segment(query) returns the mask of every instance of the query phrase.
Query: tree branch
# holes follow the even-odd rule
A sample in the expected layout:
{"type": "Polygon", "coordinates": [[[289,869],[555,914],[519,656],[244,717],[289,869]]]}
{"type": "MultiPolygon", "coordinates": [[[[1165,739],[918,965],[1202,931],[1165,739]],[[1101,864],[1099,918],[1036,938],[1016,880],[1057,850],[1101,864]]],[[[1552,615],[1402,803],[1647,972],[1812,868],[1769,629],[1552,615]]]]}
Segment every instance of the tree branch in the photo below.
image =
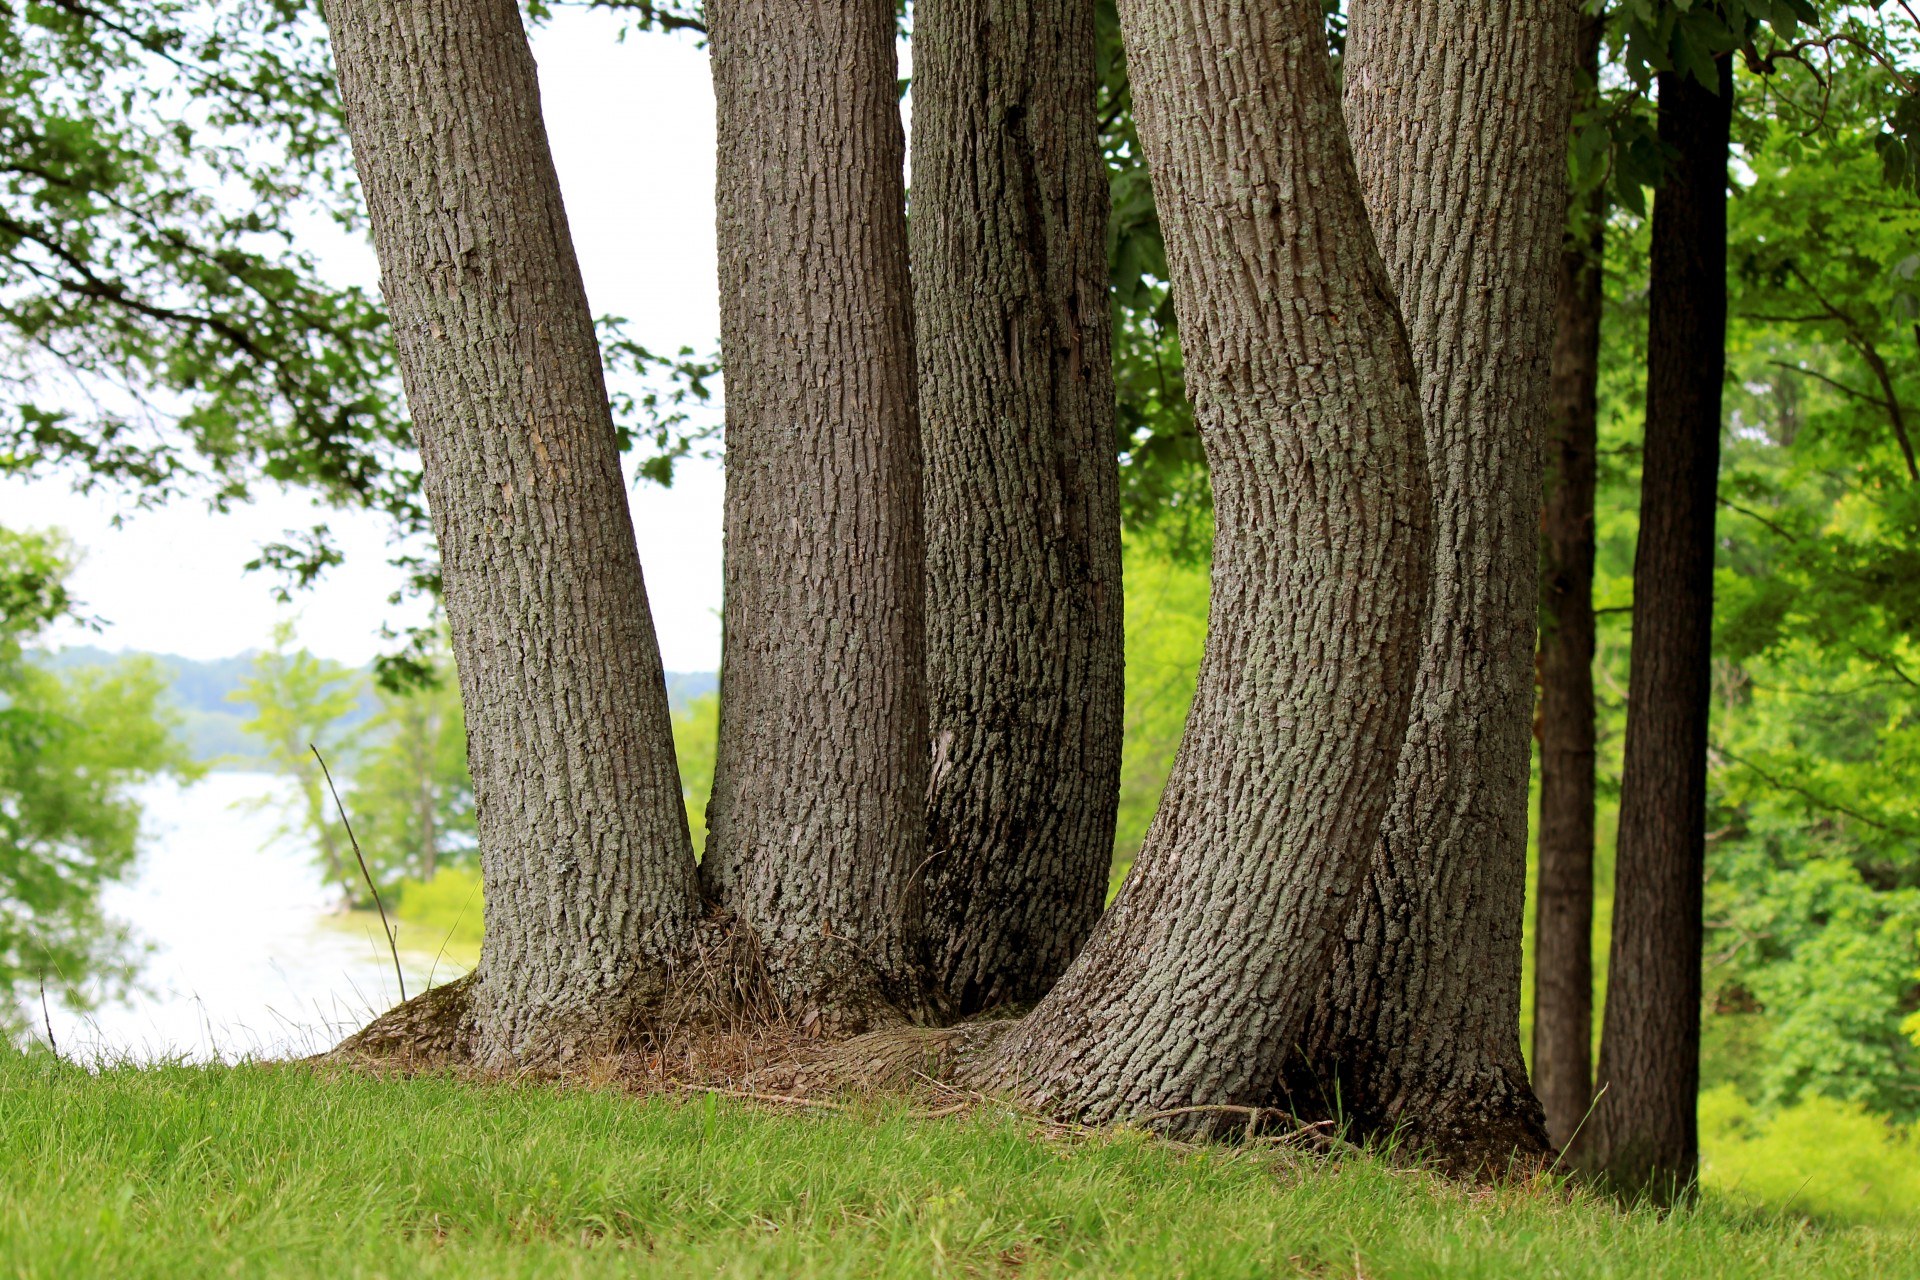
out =
{"type": "Polygon", "coordinates": [[[1818,808],[1849,817],[1875,828],[1909,840],[1920,840],[1920,832],[1914,832],[1868,816],[1856,810],[1829,800],[1798,784],[1777,777],[1751,762],[1723,747],[1715,746],[1717,753],[1754,773],[1769,785],[1798,795],[1818,808]]]}

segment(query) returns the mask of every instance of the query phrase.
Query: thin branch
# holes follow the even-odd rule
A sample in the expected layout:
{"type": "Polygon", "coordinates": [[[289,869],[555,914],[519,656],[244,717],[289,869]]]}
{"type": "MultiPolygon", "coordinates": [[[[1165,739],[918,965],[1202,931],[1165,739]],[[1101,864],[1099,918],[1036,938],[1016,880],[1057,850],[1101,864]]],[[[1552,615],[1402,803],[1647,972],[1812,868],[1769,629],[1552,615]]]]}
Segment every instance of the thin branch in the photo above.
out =
{"type": "Polygon", "coordinates": [[[39,995],[43,1016],[43,1021],[50,1049],[56,1059],[60,1057],[50,1018],[45,992],[44,969],[39,976],[39,995]]]}
{"type": "Polygon", "coordinates": [[[1766,323],[1797,324],[1819,323],[1831,320],[1833,317],[1825,312],[1801,315],[1781,315],[1758,312],[1740,312],[1740,318],[1766,323]]]}
{"type": "Polygon", "coordinates": [[[1815,379],[1830,386],[1839,391],[1879,408],[1885,409],[1889,407],[1887,402],[1866,392],[1861,391],[1817,371],[1801,367],[1788,362],[1775,360],[1768,363],[1775,367],[1815,379]]]}
{"type": "Polygon", "coordinates": [[[1913,832],[1871,817],[1819,795],[1804,787],[1777,777],[1724,747],[1715,747],[1719,754],[1754,773],[1770,785],[1797,794],[1818,808],[1849,817],[1875,828],[1909,840],[1920,839],[1920,832],[1913,832]]]}
{"type": "Polygon", "coordinates": [[[1770,519],[1722,496],[1717,498],[1719,505],[1756,521],[1790,542],[1799,542],[1798,536],[1770,519]]]}
{"type": "Polygon", "coordinates": [[[1920,688],[1920,682],[1904,671],[1893,656],[1868,649],[1863,646],[1855,645],[1856,651],[1869,660],[1883,666],[1903,683],[1911,687],[1920,688]]]}
{"type": "Polygon", "coordinates": [[[693,1092],[740,1099],[842,1112],[847,1111],[847,1107],[839,1103],[793,1095],[763,1093],[676,1082],[676,1087],[693,1092]]]}
{"type": "Polygon", "coordinates": [[[338,794],[325,761],[315,744],[310,743],[309,747],[320,765],[355,854],[378,911],[390,947],[402,1004],[407,1000],[401,966],[398,958],[396,936],[389,922],[379,894],[338,794]]]}
{"type": "MultiPolygon", "coordinates": [[[[1846,339],[1868,365],[1881,386],[1891,426],[1903,455],[1911,483],[1920,484],[1920,461],[1916,457],[1888,366],[1870,339],[1852,316],[1827,299],[1818,288],[1797,266],[1789,264],[1787,269],[1815,299],[1831,319],[1840,324],[1845,331],[1846,339]]],[[[1920,336],[1920,326],[1916,326],[1916,336],[1920,336]]]]}
{"type": "Polygon", "coordinates": [[[638,11],[642,25],[649,23],[663,33],[671,33],[682,29],[707,34],[707,27],[704,21],[663,12],[645,0],[555,0],[556,3],[572,7],[599,8],[620,11],[638,11]]]}

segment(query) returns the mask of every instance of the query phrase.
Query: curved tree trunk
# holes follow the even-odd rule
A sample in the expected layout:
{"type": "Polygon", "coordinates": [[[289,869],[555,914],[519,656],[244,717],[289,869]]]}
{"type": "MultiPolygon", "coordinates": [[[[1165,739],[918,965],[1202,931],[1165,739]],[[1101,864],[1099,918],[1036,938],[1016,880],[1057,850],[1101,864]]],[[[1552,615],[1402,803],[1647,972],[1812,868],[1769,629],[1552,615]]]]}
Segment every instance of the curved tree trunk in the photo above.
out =
{"type": "Polygon", "coordinates": [[[660,661],[651,624],[595,336],[544,131],[533,60],[513,0],[327,0],[325,7],[356,160],[367,201],[442,563],[445,599],[465,707],[486,901],[486,929],[472,1003],[477,1055],[490,1066],[550,1061],[602,1047],[619,1037],[662,991],[675,962],[691,946],[698,899],[660,661]]]}
{"type": "Polygon", "coordinates": [[[927,917],[934,976],[954,1014],[1039,999],[1082,947],[1104,903],[1116,815],[1123,695],[1120,539],[1106,262],[1107,179],[1096,133],[1094,15],[1092,0],[923,0],[915,10],[912,240],[922,436],[926,456],[927,672],[932,762],[927,815],[927,917]]]}
{"type": "Polygon", "coordinates": [[[1214,476],[1216,514],[1210,628],[1192,710],[1165,794],[1130,878],[1083,953],[1036,1010],[1002,1040],[984,1070],[1055,1111],[1092,1119],[1266,1098],[1320,985],[1387,807],[1418,655],[1428,551],[1428,482],[1408,345],[1366,217],[1334,89],[1318,0],[1126,0],[1121,13],[1140,128],[1160,199],[1191,394],[1214,476]]]}
{"type": "MultiPolygon", "coordinates": [[[[1603,186],[1596,186],[1581,213],[1580,225],[1561,251],[1550,401],[1545,421],[1539,659],[1540,822],[1538,832],[1532,1078],[1554,1146],[1564,1147],[1585,1118],[1592,1099],[1592,1048],[1595,771],[1594,624],[1592,589],[1594,571],[1597,402],[1607,197],[1603,186]]],[[[1589,102],[1598,78],[1602,17],[1582,18],[1582,75],[1589,102]]]]}
{"type": "Polygon", "coordinates": [[[1532,711],[1540,491],[1537,428],[1546,410],[1558,259],[1566,204],[1566,150],[1578,14],[1573,0],[1354,0],[1345,63],[1347,116],[1369,209],[1411,333],[1434,489],[1434,549],[1429,622],[1394,798],[1364,891],[1303,1044],[1308,1102],[1338,1102],[1359,1134],[1388,1134],[1465,1172],[1504,1169],[1510,1159],[1547,1150],[1541,1112],[1527,1080],[1518,1034],[1532,711]]]}
{"type": "Polygon", "coordinates": [[[892,2],[887,0],[718,0],[708,7],[717,111],[717,203],[726,399],[725,593],[719,737],[703,874],[708,891],[757,939],[774,995],[802,1021],[858,1031],[895,1005],[916,1003],[928,748],[924,704],[922,497],[892,2]]]}
{"type": "Polygon", "coordinates": [[[1696,1179],[1703,883],[1715,527],[1726,319],[1727,160],[1733,92],[1731,57],[1722,57],[1717,91],[1673,72],[1658,76],[1658,131],[1673,156],[1655,197],[1651,237],[1647,393],[1640,524],[1634,575],[1634,623],[1608,983],[1594,1113],[1574,1149],[1577,1162],[1624,1193],[1668,1200],[1686,1193],[1696,1179]]]}

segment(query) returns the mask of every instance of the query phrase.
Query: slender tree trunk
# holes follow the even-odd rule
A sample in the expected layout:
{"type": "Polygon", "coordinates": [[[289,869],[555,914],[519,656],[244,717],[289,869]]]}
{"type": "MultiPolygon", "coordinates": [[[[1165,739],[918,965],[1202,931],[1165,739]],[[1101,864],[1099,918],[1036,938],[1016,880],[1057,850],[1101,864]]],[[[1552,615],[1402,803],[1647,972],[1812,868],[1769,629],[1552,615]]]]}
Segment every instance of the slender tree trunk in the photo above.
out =
{"type": "MultiPolygon", "coordinates": [[[[1597,400],[1607,199],[1604,187],[1595,186],[1561,255],[1550,402],[1545,420],[1538,712],[1541,791],[1538,837],[1532,1077],[1554,1145],[1563,1148],[1585,1118],[1592,1096],[1592,1052],[1595,748],[1593,573],[1597,400]]],[[[1597,84],[1603,19],[1588,15],[1582,19],[1582,82],[1589,101],[1597,84]]]]}
{"type": "Polygon", "coordinates": [[[1394,795],[1371,871],[1302,1044],[1304,1061],[1288,1072],[1297,1106],[1337,1107],[1359,1135],[1386,1135],[1464,1172],[1498,1171],[1547,1149],[1540,1109],[1527,1081],[1518,1035],[1532,714],[1540,495],[1537,429],[1547,405],[1556,273],[1566,205],[1566,157],[1577,13],[1573,0],[1354,0],[1345,58],[1346,112],[1373,224],[1399,294],[1422,384],[1422,412],[1434,493],[1434,549],[1428,625],[1394,795]]]}
{"type": "Polygon", "coordinates": [[[717,190],[723,346],[727,375],[727,460],[724,634],[719,740],[703,875],[708,889],[758,941],[775,996],[805,1022],[852,1032],[917,998],[928,745],[925,714],[922,499],[903,183],[904,140],[898,113],[892,0],[715,0],[708,9],[718,124],[717,190]]]}
{"type": "Polygon", "coordinates": [[[1622,1192],[1667,1200],[1685,1194],[1696,1179],[1703,881],[1714,544],[1726,315],[1726,183],[1733,87],[1731,58],[1721,58],[1716,88],[1670,72],[1658,76],[1658,132],[1672,158],[1655,198],[1651,239],[1646,423],[1639,537],[1635,564],[1634,621],[1610,959],[1598,1079],[1601,1095],[1574,1151],[1579,1164],[1622,1192]]]}
{"type": "Polygon", "coordinates": [[[1039,999],[1082,947],[1104,903],[1115,824],[1124,691],[1119,518],[1106,260],[1107,184],[1095,123],[1096,77],[1093,0],[922,0],[915,13],[912,239],[922,433],[926,456],[927,670],[932,759],[927,818],[927,913],[934,975],[953,1013],[1039,999]]]}
{"type": "Polygon", "coordinates": [[[533,59],[513,0],[328,0],[325,7],[358,170],[367,200],[442,563],[447,611],[466,713],[487,915],[473,1008],[477,1058],[495,1066],[553,1061],[600,1048],[620,1037],[661,991],[691,940],[698,906],[696,874],[679,788],[661,664],[651,624],[595,336],[544,131],[533,59]]]}
{"type": "Polygon", "coordinates": [[[1407,341],[1367,220],[1334,88],[1318,0],[1125,0],[1121,13],[1138,119],[1159,196],[1192,398],[1213,473],[1216,513],[1210,629],[1192,710],[1164,797],[1128,882],[1079,958],[1031,1016],[1003,1039],[983,1074],[1015,1082],[1034,1102],[1095,1120],[1189,1105],[1264,1101],[1320,987],[1386,809],[1418,657],[1428,560],[1429,493],[1415,382],[1407,341]]]}

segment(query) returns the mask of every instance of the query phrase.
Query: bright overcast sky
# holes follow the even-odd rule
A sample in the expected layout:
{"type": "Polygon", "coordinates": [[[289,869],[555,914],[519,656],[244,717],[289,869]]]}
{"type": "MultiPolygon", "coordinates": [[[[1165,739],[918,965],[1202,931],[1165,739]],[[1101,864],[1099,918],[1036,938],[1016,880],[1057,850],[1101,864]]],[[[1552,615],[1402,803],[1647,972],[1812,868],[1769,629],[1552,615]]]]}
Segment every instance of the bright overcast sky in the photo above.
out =
{"type": "MultiPolygon", "coordinates": [[[[718,332],[713,203],[713,109],[707,57],[688,36],[636,35],[618,43],[619,21],[605,13],[564,10],[534,35],[546,120],[592,309],[629,318],[631,335],[656,351],[714,350],[718,332]]],[[[294,602],[301,641],[322,655],[357,664],[381,650],[380,624],[398,616],[385,602],[399,576],[385,564],[387,524],[368,514],[319,511],[298,495],[263,492],[252,506],[221,517],[194,503],[128,516],[122,529],[110,527],[117,505],[107,496],[79,497],[59,481],[0,481],[0,520],[11,527],[61,526],[86,552],[74,589],[89,611],[108,625],[97,638],[65,631],[61,640],[211,659],[260,646],[285,608],[274,603],[270,577],[241,571],[257,546],[325,519],[348,552],[348,562],[294,602]]],[[[718,666],[722,482],[717,464],[684,464],[671,491],[646,483],[631,492],[636,529],[664,663],[669,670],[713,670],[718,666]]],[[[371,250],[348,245],[327,257],[338,278],[374,283],[371,250]]]]}

